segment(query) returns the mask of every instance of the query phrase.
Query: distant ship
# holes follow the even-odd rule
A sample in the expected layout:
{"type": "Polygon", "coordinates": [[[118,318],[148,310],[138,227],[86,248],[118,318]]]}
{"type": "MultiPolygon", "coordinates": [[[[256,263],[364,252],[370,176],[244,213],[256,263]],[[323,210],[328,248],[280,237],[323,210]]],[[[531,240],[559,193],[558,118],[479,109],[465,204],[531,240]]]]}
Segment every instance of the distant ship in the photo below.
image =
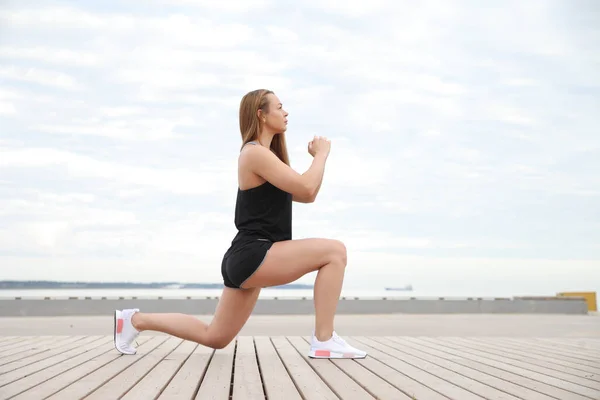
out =
{"type": "Polygon", "coordinates": [[[163,287],[165,289],[179,289],[183,288],[184,285],[180,284],[170,284],[163,287]]]}
{"type": "Polygon", "coordinates": [[[385,290],[388,291],[411,291],[413,290],[413,286],[410,284],[403,287],[386,287],[385,290]]]}

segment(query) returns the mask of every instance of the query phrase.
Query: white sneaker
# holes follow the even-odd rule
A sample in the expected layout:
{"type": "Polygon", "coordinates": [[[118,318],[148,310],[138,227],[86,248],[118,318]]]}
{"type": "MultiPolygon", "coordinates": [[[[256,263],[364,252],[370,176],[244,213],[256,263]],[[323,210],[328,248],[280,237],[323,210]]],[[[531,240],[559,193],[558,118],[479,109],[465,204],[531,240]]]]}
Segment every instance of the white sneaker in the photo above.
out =
{"type": "Polygon", "coordinates": [[[136,339],[140,332],[134,328],[131,322],[131,318],[135,312],[139,312],[139,309],[128,309],[124,310],[116,310],[114,316],[114,344],[116,349],[123,354],[136,354],[137,349],[132,346],[132,342],[136,339]]]}
{"type": "Polygon", "coordinates": [[[343,339],[337,335],[334,330],[332,337],[328,340],[323,342],[319,341],[313,333],[309,354],[309,357],[314,358],[365,358],[367,354],[365,351],[359,350],[351,346],[343,339]]]}

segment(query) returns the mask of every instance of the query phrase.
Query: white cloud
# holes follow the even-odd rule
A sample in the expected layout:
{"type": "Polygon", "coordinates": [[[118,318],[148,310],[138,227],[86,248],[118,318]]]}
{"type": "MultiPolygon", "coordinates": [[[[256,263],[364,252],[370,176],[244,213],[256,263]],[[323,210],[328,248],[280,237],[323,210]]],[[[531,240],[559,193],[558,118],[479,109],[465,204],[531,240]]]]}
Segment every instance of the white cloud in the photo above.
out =
{"type": "MultiPolygon", "coordinates": [[[[206,10],[216,10],[229,13],[234,12],[257,12],[273,4],[270,0],[231,0],[226,2],[222,2],[210,0],[152,0],[149,2],[164,5],[180,5],[200,8],[206,10]]],[[[148,0],[144,0],[140,4],[148,4],[148,0]]]]}
{"type": "Polygon", "coordinates": [[[117,183],[121,185],[147,187],[180,195],[187,194],[202,195],[218,192],[222,189],[219,184],[227,180],[228,170],[213,170],[213,166],[209,165],[202,166],[194,171],[188,169],[176,168],[167,169],[146,167],[107,161],[100,161],[91,157],[58,150],[40,148],[36,149],[16,150],[0,149],[0,167],[15,167],[38,168],[61,167],[70,178],[79,179],[95,178],[117,183]]]}
{"type": "Polygon", "coordinates": [[[38,47],[23,48],[11,47],[0,47],[0,58],[16,59],[41,62],[66,66],[88,67],[99,66],[102,55],[81,51],[75,51],[67,49],[38,47]]]}
{"type": "Polygon", "coordinates": [[[504,106],[496,104],[492,104],[488,109],[489,114],[490,118],[498,120],[504,122],[511,123],[528,126],[536,124],[536,122],[533,118],[526,115],[526,111],[517,109],[509,106],[504,106]]]}
{"type": "Polygon", "coordinates": [[[0,101],[0,114],[7,115],[12,115],[17,113],[17,111],[14,105],[10,103],[0,101]]]}
{"type": "Polygon", "coordinates": [[[83,121],[76,125],[62,125],[44,124],[31,127],[38,131],[58,134],[103,136],[116,139],[127,140],[154,140],[172,138],[177,136],[173,131],[175,126],[178,125],[177,121],[173,121],[162,119],[150,119],[138,121],[110,121],[102,122],[97,120],[93,121],[83,121]]]}
{"type": "Polygon", "coordinates": [[[41,7],[15,3],[1,10],[0,81],[0,264],[13,266],[19,278],[43,278],[46,271],[60,268],[64,279],[94,279],[131,270],[131,278],[168,279],[220,281],[220,259],[235,232],[233,221],[236,187],[236,157],[240,142],[237,114],[240,99],[246,91],[261,87],[274,89],[291,115],[287,136],[293,166],[302,173],[312,163],[305,144],[315,135],[330,136],[333,144],[324,183],[316,203],[295,206],[295,234],[304,237],[335,237],[346,241],[352,258],[347,283],[356,286],[375,276],[378,285],[396,281],[443,292],[454,288],[473,293],[475,287],[500,292],[555,290],[564,285],[583,286],[594,279],[600,257],[598,216],[600,141],[597,134],[600,78],[594,28],[585,9],[515,2],[505,7],[461,7],[441,1],[424,3],[363,2],[306,1],[291,10],[267,0],[217,2],[188,0],[143,2],[130,0],[124,3],[105,2],[101,9],[58,2],[41,7]],[[553,278],[553,284],[541,284],[541,276],[553,278]]]}
{"type": "Polygon", "coordinates": [[[0,20],[8,24],[14,28],[29,27],[34,25],[39,29],[55,28],[66,29],[80,29],[84,30],[95,29],[101,29],[110,25],[113,29],[118,30],[132,28],[132,18],[124,16],[114,15],[104,16],[100,14],[96,15],[92,13],[73,8],[63,7],[47,7],[43,8],[27,9],[28,8],[17,9],[5,9],[0,11],[0,20]]]}
{"type": "Polygon", "coordinates": [[[37,68],[0,67],[0,78],[18,81],[27,82],[69,90],[73,90],[80,89],[80,86],[73,77],[67,74],[59,72],[37,68]]]}

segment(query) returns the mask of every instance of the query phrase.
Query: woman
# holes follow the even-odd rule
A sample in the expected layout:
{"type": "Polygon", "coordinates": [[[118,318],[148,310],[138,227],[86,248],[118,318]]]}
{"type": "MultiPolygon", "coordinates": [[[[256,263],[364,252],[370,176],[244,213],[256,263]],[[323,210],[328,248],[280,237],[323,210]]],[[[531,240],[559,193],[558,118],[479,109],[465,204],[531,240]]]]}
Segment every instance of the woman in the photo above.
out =
{"type": "Polygon", "coordinates": [[[316,137],[308,144],[308,151],[313,157],[312,166],[302,175],[290,168],[285,139],[288,115],[278,98],[272,91],[262,89],[247,93],[240,103],[239,120],[243,143],[238,162],[238,188],[235,215],[235,222],[238,232],[224,256],[221,269],[225,287],[211,323],[207,325],[193,316],[177,313],[142,313],[137,309],[115,311],[115,348],[123,354],[136,354],[131,342],[144,330],[159,331],[215,349],[222,349],[235,338],[249,317],[256,303],[261,288],[290,283],[311,272],[318,271],[314,287],[314,300],[316,319],[308,356],[315,358],[364,358],[366,353],[347,344],[334,330],[334,316],[341,291],[346,263],[346,248],[340,241],[327,239],[304,239],[292,240],[292,201],[313,203],[320,188],[331,144],[326,138],[316,137]]]}

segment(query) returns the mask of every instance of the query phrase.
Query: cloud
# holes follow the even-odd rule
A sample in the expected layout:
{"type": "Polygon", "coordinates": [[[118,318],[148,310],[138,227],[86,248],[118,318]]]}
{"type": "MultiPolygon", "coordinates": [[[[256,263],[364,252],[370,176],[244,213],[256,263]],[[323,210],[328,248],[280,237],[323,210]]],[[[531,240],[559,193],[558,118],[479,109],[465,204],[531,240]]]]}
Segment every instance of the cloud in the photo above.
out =
{"type": "Polygon", "coordinates": [[[46,86],[56,87],[61,89],[72,90],[80,89],[80,86],[75,79],[67,74],[59,72],[37,68],[29,68],[5,67],[0,69],[0,78],[17,81],[33,83],[46,86]]]}
{"type": "Polygon", "coordinates": [[[220,281],[220,259],[235,234],[233,215],[237,185],[236,158],[240,143],[238,108],[243,93],[261,87],[275,90],[290,113],[287,139],[294,168],[303,173],[312,162],[305,145],[315,134],[332,138],[332,150],[317,203],[294,206],[295,237],[335,237],[346,242],[350,255],[347,284],[361,286],[371,277],[375,288],[392,282],[413,283],[434,292],[552,292],[593,282],[600,261],[599,234],[600,140],[597,134],[600,87],[600,60],[597,55],[597,22],[590,10],[553,4],[512,2],[505,7],[450,5],[442,1],[423,4],[385,1],[343,3],[306,1],[291,10],[269,0],[214,2],[200,0],[104,2],[101,7],[58,1],[41,6],[25,0],[0,10],[3,33],[0,48],[0,263],[11,266],[5,277],[36,279],[58,269],[63,279],[102,279],[108,272],[126,279],[220,281]]]}
{"type": "Polygon", "coordinates": [[[99,54],[81,51],[75,51],[68,49],[39,47],[21,48],[5,46],[0,48],[0,58],[35,61],[63,66],[88,67],[99,66],[102,56],[99,54]]]}
{"type": "MultiPolygon", "coordinates": [[[[220,11],[230,13],[236,13],[257,12],[273,5],[273,2],[268,0],[233,0],[226,2],[218,2],[206,0],[151,0],[150,3],[154,3],[155,5],[184,6],[205,10],[220,11]]],[[[140,3],[143,4],[148,4],[147,0],[140,3]]]]}
{"type": "Polygon", "coordinates": [[[14,105],[10,103],[0,101],[0,114],[7,115],[9,115],[16,114],[16,109],[14,105]]]}
{"type": "Polygon", "coordinates": [[[129,188],[133,185],[141,187],[145,186],[175,194],[191,194],[200,195],[219,191],[219,183],[228,172],[221,170],[214,171],[211,165],[205,166],[205,172],[200,167],[197,172],[184,169],[170,169],[142,167],[115,162],[101,161],[91,157],[57,150],[38,148],[40,149],[12,150],[0,150],[1,157],[0,166],[7,167],[46,168],[58,167],[67,173],[69,177],[77,179],[98,179],[125,185],[129,188]]]}

